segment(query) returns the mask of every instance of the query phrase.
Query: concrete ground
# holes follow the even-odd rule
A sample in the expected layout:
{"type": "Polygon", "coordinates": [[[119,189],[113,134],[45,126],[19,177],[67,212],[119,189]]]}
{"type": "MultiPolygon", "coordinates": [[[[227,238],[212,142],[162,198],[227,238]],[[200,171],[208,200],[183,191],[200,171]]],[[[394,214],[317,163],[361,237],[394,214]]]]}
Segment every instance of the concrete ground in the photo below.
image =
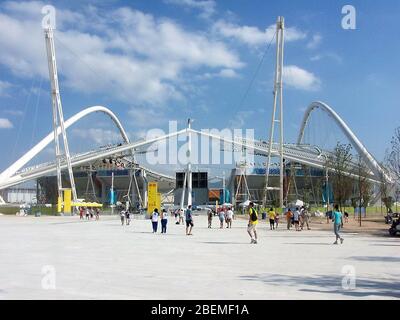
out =
{"type": "Polygon", "coordinates": [[[276,231],[267,230],[265,221],[259,224],[259,244],[251,245],[246,230],[246,220],[234,220],[233,229],[219,229],[215,217],[212,230],[207,228],[206,216],[195,216],[194,236],[186,236],[182,225],[176,225],[170,220],[167,234],[152,234],[150,220],[134,220],[130,226],[121,227],[119,217],[102,217],[100,221],[79,221],[79,217],[28,217],[0,216],[0,299],[226,299],[400,299],[400,238],[379,237],[344,232],[345,241],[343,245],[333,245],[334,237],[332,231],[316,230],[298,232],[285,230],[283,225],[276,231]]]}

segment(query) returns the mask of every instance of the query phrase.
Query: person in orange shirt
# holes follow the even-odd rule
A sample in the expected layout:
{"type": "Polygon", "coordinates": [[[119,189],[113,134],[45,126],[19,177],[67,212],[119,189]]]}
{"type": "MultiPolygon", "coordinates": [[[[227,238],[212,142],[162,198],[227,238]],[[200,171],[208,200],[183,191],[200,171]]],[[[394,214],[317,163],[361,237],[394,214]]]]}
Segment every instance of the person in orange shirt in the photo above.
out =
{"type": "Polygon", "coordinates": [[[293,213],[291,212],[290,207],[286,213],[287,225],[287,229],[290,230],[292,217],[293,217],[293,213]]]}

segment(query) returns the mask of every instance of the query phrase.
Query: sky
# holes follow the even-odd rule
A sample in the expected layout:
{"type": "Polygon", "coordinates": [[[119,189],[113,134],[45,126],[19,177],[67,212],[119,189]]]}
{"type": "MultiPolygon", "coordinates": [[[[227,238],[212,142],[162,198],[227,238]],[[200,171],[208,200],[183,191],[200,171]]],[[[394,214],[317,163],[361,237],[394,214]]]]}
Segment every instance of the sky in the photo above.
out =
{"type": "MultiPolygon", "coordinates": [[[[275,42],[266,50],[275,32],[275,22],[278,16],[285,16],[284,85],[284,132],[286,142],[295,142],[305,109],[313,101],[324,101],[336,111],[377,159],[382,160],[395,128],[399,126],[400,73],[400,2],[395,0],[377,1],[342,1],[192,0],[110,1],[0,1],[0,116],[1,170],[19,158],[52,129],[50,87],[42,26],[42,6],[50,4],[56,8],[55,42],[62,103],[66,119],[88,106],[101,105],[108,107],[119,117],[132,140],[143,138],[150,129],[157,128],[168,131],[168,120],[177,120],[179,128],[184,127],[188,117],[194,119],[193,128],[254,128],[256,138],[267,140],[271,116],[273,80],[275,61],[275,42]],[[342,6],[350,4],[356,9],[356,29],[342,29],[342,6]]],[[[67,130],[71,151],[77,152],[117,141],[119,137],[110,120],[103,115],[93,115],[67,130]]],[[[340,135],[339,131],[325,115],[316,115],[309,130],[310,140],[323,144],[327,134],[340,135]]],[[[54,151],[50,146],[38,157],[38,161],[52,159],[54,151]]]]}

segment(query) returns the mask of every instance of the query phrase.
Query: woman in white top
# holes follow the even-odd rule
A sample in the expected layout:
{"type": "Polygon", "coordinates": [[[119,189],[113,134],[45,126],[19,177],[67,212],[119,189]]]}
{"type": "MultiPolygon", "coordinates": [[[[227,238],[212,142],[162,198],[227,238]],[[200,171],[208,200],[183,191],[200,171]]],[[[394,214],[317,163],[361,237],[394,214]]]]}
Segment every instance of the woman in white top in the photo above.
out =
{"type": "Polygon", "coordinates": [[[159,215],[158,210],[159,209],[155,208],[151,216],[152,225],[153,229],[153,233],[156,233],[157,232],[158,224],[158,219],[159,215]]]}
{"type": "Polygon", "coordinates": [[[161,213],[161,233],[166,233],[168,220],[168,213],[166,209],[163,209],[161,213]]]}

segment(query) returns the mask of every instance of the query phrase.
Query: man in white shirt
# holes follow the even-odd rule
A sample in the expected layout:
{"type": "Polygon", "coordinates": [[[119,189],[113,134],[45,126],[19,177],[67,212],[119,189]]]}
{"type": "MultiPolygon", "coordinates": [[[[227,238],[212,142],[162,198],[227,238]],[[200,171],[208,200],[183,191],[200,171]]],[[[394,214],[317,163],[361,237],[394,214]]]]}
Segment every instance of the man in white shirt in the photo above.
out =
{"type": "Polygon", "coordinates": [[[232,224],[233,217],[233,213],[232,208],[229,208],[226,213],[226,216],[227,228],[231,228],[232,224]]]}

